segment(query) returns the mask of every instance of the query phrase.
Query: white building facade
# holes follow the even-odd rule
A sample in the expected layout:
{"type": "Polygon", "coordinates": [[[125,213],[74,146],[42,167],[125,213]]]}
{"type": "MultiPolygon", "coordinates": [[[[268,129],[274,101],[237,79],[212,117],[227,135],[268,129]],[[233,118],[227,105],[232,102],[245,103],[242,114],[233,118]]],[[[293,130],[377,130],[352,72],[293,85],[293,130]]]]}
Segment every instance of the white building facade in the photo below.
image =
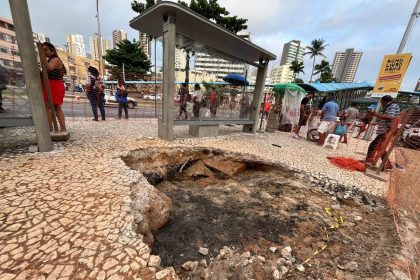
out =
{"type": "Polygon", "coordinates": [[[69,52],[75,55],[83,57],[86,57],[86,50],[83,38],[83,36],[79,34],[69,34],[67,37],[67,45],[69,52]]]}
{"type": "MultiPolygon", "coordinates": [[[[98,47],[99,37],[96,35],[89,37],[89,42],[91,55],[91,59],[96,60],[94,61],[99,61],[99,49],[98,47]]],[[[102,50],[102,56],[105,55],[106,50],[112,49],[111,48],[110,40],[106,39],[102,37],[101,39],[102,47],[101,52],[102,50]]]]}
{"type": "Polygon", "coordinates": [[[290,64],[284,64],[286,65],[282,65],[274,67],[271,72],[271,84],[285,83],[289,83],[293,81],[293,72],[294,71],[290,70],[290,64]]]}
{"type": "Polygon", "coordinates": [[[305,48],[305,46],[298,40],[293,40],[289,42],[285,44],[284,43],[281,59],[280,65],[291,64],[293,60],[297,60],[298,62],[302,62],[304,58],[305,48]]]}
{"type": "MultiPolygon", "coordinates": [[[[211,56],[205,53],[195,53],[195,70],[207,72],[214,75],[216,77],[216,81],[222,81],[223,77],[224,77],[228,74],[233,73],[238,74],[245,75],[246,70],[248,69],[248,65],[242,63],[238,63],[232,62],[222,59],[211,56]]],[[[239,32],[237,35],[247,40],[251,40],[249,32],[239,32]]]]}

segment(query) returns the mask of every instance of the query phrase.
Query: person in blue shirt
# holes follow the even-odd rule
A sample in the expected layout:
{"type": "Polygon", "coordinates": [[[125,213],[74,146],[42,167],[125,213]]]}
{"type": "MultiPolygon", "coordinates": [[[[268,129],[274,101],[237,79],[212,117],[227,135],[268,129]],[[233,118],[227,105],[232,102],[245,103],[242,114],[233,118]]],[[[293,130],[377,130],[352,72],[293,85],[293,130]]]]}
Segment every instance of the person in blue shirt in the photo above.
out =
{"type": "Polygon", "coordinates": [[[336,126],[336,122],[339,109],[339,105],[335,102],[335,98],[332,96],[327,99],[327,102],[323,105],[322,110],[321,118],[322,120],[318,130],[320,137],[318,144],[322,146],[328,133],[332,133],[334,130],[336,126]]]}

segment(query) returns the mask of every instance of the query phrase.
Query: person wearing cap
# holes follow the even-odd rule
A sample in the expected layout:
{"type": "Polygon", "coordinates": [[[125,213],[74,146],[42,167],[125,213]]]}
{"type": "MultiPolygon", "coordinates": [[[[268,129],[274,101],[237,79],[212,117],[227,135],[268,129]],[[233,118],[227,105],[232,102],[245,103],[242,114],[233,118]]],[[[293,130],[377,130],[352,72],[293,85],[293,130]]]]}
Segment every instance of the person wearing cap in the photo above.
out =
{"type": "Polygon", "coordinates": [[[322,120],[318,130],[320,137],[318,143],[318,144],[322,146],[328,133],[332,133],[334,130],[337,124],[336,125],[338,110],[339,112],[339,107],[337,103],[335,102],[335,98],[332,96],[327,99],[327,102],[323,105],[322,109],[321,118],[322,120]]]}
{"type": "MultiPolygon", "coordinates": [[[[369,116],[378,118],[379,120],[378,122],[377,135],[373,141],[369,144],[366,160],[366,162],[371,162],[376,149],[380,146],[382,142],[386,140],[388,130],[393,119],[400,114],[400,107],[396,104],[392,102],[393,98],[389,95],[386,95],[381,98],[380,102],[382,107],[380,113],[373,111],[369,113],[369,116]]],[[[388,160],[384,167],[386,169],[392,169],[392,163],[388,160]]],[[[385,150],[381,152],[381,158],[383,159],[386,151],[385,150]]]]}
{"type": "Polygon", "coordinates": [[[193,106],[193,113],[195,118],[199,118],[200,109],[203,96],[200,85],[197,82],[194,87],[194,92],[192,100],[194,105],[193,106]]]}

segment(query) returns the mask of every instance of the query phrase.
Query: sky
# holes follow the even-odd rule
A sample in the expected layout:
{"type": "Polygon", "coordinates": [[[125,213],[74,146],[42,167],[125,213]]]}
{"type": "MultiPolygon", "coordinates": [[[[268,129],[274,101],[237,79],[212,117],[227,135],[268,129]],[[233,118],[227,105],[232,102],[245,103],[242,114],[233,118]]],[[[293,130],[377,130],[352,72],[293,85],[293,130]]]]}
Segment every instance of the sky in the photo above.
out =
{"type": "MultiPolygon", "coordinates": [[[[351,48],[364,52],[354,81],[368,81],[375,82],[384,55],[396,53],[417,0],[258,0],[219,0],[220,6],[225,6],[231,14],[248,19],[248,29],[251,33],[252,42],[277,55],[278,61],[281,56],[283,44],[294,39],[298,40],[307,45],[314,39],[324,38],[328,45],[324,53],[328,61],[332,64],[335,52],[351,48]]],[[[62,46],[66,44],[66,35],[72,33],[82,34],[88,51],[88,38],[97,31],[96,16],[96,0],[90,0],[27,0],[31,17],[33,31],[47,35],[56,46],[62,46]]],[[[100,10],[101,32],[104,37],[111,39],[112,31],[116,29],[122,29],[127,31],[129,39],[138,38],[138,32],[130,28],[128,22],[137,14],[131,10],[131,0],[99,0],[100,10]]],[[[418,19],[404,50],[414,55],[400,89],[412,91],[420,76],[420,24],[418,19]]],[[[8,0],[0,0],[0,16],[11,18],[8,0]]],[[[308,56],[305,60],[305,73],[302,77],[305,81],[309,80],[312,65],[312,61],[308,56]]],[[[161,65],[161,46],[157,52],[157,65],[161,65]]],[[[270,68],[279,63],[279,61],[270,62],[270,68]]],[[[316,58],[318,62],[323,58],[316,58]]]]}

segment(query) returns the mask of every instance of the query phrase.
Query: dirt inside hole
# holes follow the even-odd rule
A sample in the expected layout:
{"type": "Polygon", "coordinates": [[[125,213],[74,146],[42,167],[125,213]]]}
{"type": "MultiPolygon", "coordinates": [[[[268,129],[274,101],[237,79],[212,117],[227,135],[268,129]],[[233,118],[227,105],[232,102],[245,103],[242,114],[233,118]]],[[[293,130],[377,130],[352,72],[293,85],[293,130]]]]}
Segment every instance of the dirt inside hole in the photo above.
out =
{"type": "Polygon", "coordinates": [[[171,198],[173,209],[167,223],[154,234],[152,253],[161,256],[163,266],[173,266],[182,279],[277,279],[281,278],[298,279],[302,277],[308,279],[364,279],[369,278],[392,279],[392,263],[401,250],[388,208],[380,198],[376,198],[378,206],[370,207],[353,197],[339,197],[324,192],[318,187],[297,177],[295,173],[283,167],[270,164],[245,155],[226,154],[219,150],[199,149],[180,150],[158,149],[139,150],[124,159],[127,164],[143,173],[150,183],[171,198]],[[345,220],[336,230],[329,227],[338,223],[325,211],[326,206],[345,220]],[[325,245],[326,248],[301,266],[304,261],[325,245]],[[200,248],[208,249],[208,255],[199,252],[200,248]]]}

